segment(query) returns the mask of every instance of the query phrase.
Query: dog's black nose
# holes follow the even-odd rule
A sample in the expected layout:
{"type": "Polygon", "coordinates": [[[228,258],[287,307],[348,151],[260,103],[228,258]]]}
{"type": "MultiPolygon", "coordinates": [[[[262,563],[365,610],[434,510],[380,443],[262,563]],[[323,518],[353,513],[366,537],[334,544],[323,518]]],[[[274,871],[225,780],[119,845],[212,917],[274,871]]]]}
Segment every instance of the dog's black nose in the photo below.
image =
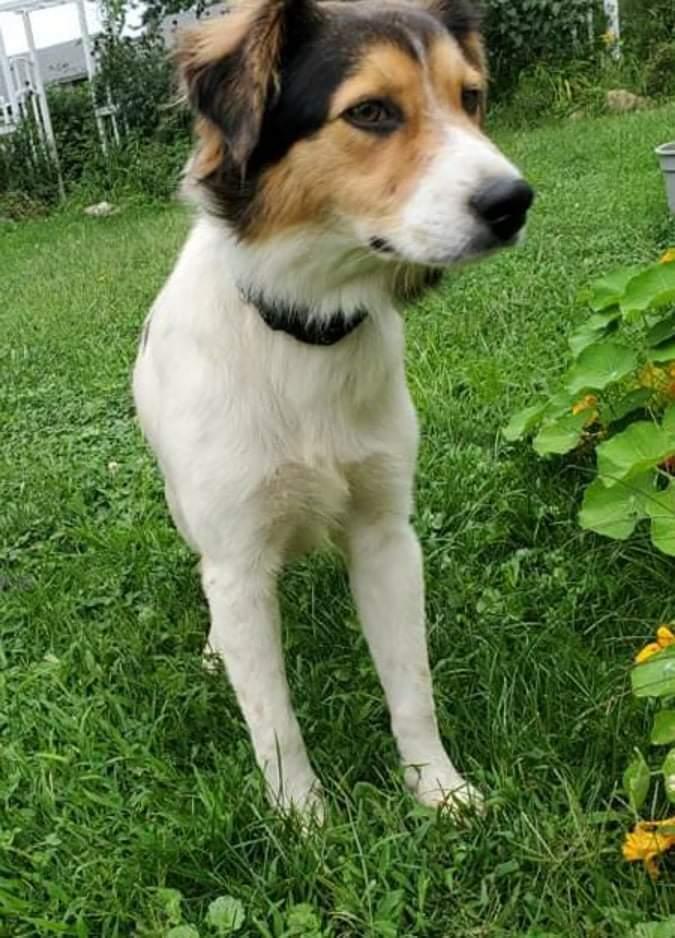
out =
{"type": "Polygon", "coordinates": [[[522,179],[507,178],[492,179],[474,194],[470,200],[471,206],[499,240],[505,242],[511,240],[524,225],[527,213],[534,199],[534,191],[530,185],[522,179]]]}

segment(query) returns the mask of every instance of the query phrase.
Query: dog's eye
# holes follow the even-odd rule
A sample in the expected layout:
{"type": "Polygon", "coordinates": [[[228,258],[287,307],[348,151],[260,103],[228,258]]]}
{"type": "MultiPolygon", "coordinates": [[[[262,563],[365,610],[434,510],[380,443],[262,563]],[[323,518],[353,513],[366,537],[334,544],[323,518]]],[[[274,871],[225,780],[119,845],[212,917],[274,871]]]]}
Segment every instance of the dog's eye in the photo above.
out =
{"type": "Polygon", "coordinates": [[[398,128],[402,122],[401,112],[391,101],[373,99],[361,102],[346,110],[343,114],[343,118],[357,128],[378,133],[388,133],[398,128]]]}
{"type": "Polygon", "coordinates": [[[469,88],[464,88],[462,92],[462,106],[468,115],[475,115],[478,111],[481,101],[481,92],[479,89],[469,88]]]}

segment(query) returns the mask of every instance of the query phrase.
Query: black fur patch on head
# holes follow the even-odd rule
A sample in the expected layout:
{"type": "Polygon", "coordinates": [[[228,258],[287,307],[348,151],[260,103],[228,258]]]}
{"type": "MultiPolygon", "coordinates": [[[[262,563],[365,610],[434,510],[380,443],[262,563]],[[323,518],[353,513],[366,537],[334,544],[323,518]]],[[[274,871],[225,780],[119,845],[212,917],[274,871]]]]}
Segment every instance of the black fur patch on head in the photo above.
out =
{"type": "Polygon", "coordinates": [[[482,4],[473,0],[431,0],[428,9],[440,19],[447,30],[453,34],[456,38],[461,39],[472,33],[480,31],[482,23],[482,4]]]}

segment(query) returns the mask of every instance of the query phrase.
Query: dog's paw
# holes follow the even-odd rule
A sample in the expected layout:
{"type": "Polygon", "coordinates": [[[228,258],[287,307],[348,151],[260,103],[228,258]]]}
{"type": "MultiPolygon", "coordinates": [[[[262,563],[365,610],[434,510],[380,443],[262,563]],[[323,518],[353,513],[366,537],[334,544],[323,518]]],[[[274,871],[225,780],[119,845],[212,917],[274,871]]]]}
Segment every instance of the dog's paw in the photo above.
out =
{"type": "Polygon", "coordinates": [[[270,800],[274,808],[281,814],[295,817],[299,819],[302,828],[305,832],[314,826],[320,826],[325,822],[326,808],[322,786],[314,775],[307,778],[301,777],[286,780],[283,788],[279,791],[268,788],[270,800]]]}
{"type": "Polygon", "coordinates": [[[476,813],[483,813],[484,805],[482,795],[459,774],[448,760],[446,764],[432,763],[416,766],[406,766],[405,771],[405,781],[407,786],[421,804],[428,808],[444,810],[451,814],[458,815],[467,810],[476,813]]]}

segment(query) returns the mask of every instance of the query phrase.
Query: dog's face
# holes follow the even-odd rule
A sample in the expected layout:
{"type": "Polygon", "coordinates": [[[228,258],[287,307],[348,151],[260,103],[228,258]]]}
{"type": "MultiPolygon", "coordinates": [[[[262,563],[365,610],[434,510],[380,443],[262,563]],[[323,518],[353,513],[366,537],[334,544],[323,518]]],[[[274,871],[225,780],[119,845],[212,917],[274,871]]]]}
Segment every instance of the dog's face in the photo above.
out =
{"type": "Polygon", "coordinates": [[[516,170],[481,131],[485,102],[486,70],[477,14],[470,0],[423,0],[392,3],[370,0],[317,3],[312,0],[258,0],[187,34],[178,53],[189,97],[198,114],[198,145],[191,172],[208,194],[209,208],[225,218],[241,240],[252,243],[305,230],[377,261],[427,267],[446,267],[513,242],[524,224],[533,193],[516,170]]]}

